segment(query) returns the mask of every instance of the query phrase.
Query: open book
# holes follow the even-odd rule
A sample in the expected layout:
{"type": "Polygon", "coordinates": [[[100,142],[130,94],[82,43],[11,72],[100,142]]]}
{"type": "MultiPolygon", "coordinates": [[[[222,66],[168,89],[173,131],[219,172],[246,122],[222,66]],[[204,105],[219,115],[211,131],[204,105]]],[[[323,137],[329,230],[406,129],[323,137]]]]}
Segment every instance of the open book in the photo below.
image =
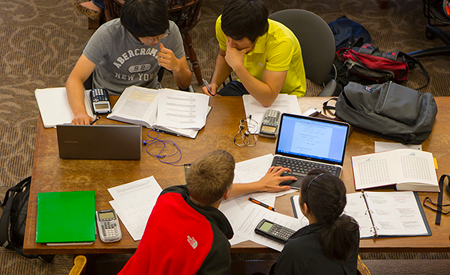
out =
{"type": "Polygon", "coordinates": [[[399,149],[395,150],[352,157],[352,164],[354,177],[355,189],[358,190],[390,185],[395,185],[397,190],[404,190],[430,192],[439,192],[439,188],[435,168],[433,157],[431,153],[412,149],[399,149]]]}
{"type": "Polygon", "coordinates": [[[140,125],[157,130],[191,138],[195,138],[199,130],[204,127],[206,120],[206,116],[211,108],[208,105],[209,101],[209,97],[203,94],[197,93],[191,93],[168,89],[160,89],[158,90],[134,86],[125,89],[114,106],[111,113],[106,117],[110,119],[140,125]]]}
{"type": "Polygon", "coordinates": [[[417,193],[410,191],[404,191],[400,192],[362,192],[347,194],[347,204],[343,212],[352,217],[359,223],[361,238],[414,236],[428,236],[432,234],[430,229],[419,200],[417,193]]]}

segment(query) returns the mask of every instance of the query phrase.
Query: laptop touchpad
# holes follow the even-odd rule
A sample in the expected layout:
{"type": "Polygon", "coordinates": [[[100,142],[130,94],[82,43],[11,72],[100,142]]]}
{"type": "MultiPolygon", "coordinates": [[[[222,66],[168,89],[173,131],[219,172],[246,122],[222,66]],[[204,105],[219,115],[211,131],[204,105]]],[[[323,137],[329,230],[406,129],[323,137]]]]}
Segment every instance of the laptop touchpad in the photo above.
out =
{"type": "Polygon", "coordinates": [[[285,185],[289,185],[293,188],[295,189],[299,189],[301,188],[301,184],[303,180],[304,176],[290,174],[286,174],[284,173],[280,176],[293,176],[297,178],[297,180],[290,180],[284,181],[279,184],[281,186],[285,185]]]}

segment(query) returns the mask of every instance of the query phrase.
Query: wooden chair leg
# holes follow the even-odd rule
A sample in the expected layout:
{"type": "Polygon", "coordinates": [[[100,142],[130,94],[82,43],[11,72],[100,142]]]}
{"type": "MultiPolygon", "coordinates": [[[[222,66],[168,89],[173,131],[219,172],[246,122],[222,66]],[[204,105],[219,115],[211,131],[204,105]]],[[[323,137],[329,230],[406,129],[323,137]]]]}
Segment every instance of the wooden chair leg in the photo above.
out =
{"type": "Polygon", "coordinates": [[[100,21],[95,21],[89,18],[88,19],[88,29],[95,29],[99,28],[100,24],[100,21]]]}
{"type": "Polygon", "coordinates": [[[191,36],[188,34],[190,33],[186,33],[182,35],[184,44],[185,50],[192,65],[197,81],[198,84],[201,85],[203,84],[202,79],[201,71],[197,60],[196,54],[192,45],[192,41],[191,36]]]}

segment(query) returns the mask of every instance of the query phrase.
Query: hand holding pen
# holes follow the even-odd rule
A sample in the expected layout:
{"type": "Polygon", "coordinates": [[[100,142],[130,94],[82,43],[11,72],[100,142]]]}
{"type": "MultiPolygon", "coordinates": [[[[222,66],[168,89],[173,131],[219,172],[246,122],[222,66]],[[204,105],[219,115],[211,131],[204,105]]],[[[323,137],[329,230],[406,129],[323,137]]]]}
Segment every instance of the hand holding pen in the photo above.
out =
{"type": "Polygon", "coordinates": [[[203,78],[204,87],[202,89],[205,94],[206,94],[206,92],[211,96],[215,96],[216,92],[215,90],[213,95],[213,93],[212,89],[208,82],[204,79],[203,78]]]}
{"type": "Polygon", "coordinates": [[[102,117],[100,116],[98,116],[89,124],[92,125],[96,122],[102,117]]]}

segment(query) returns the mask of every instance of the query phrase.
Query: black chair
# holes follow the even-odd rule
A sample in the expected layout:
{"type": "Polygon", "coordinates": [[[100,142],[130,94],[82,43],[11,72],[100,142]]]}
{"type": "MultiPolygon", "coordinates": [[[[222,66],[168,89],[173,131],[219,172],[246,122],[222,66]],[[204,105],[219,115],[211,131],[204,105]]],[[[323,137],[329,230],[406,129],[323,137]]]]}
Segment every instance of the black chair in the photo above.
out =
{"type": "Polygon", "coordinates": [[[450,55],[450,35],[437,27],[443,27],[450,26],[450,19],[445,15],[443,10],[442,1],[428,0],[423,0],[423,11],[426,18],[427,18],[428,24],[426,28],[426,38],[431,39],[438,38],[443,41],[445,45],[443,46],[421,50],[409,53],[411,56],[420,58],[421,57],[425,57],[446,55],[450,55]]]}
{"type": "Polygon", "coordinates": [[[301,47],[306,76],[311,82],[324,87],[318,96],[332,96],[336,88],[336,81],[334,80],[324,84],[325,79],[328,75],[333,67],[333,63],[335,56],[335,39],[332,31],[326,22],[319,16],[311,12],[300,9],[290,9],[278,11],[269,16],[270,19],[280,22],[290,29],[296,35],[301,47]]]}

